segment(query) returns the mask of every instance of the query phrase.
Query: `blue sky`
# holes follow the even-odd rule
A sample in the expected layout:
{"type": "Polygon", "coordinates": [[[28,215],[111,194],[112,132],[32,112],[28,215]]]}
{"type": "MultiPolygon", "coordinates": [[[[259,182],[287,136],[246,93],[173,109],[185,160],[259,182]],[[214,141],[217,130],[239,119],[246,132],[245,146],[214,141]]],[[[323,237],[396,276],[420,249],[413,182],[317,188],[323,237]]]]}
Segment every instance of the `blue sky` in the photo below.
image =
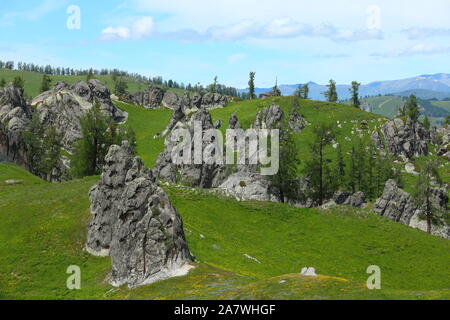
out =
{"type": "Polygon", "coordinates": [[[241,88],[246,86],[249,71],[256,71],[256,85],[260,87],[272,86],[278,76],[279,83],[290,84],[312,81],[323,84],[333,77],[338,83],[348,83],[355,80],[365,83],[373,81],[405,78],[428,73],[450,72],[450,1],[446,0],[342,0],[338,1],[322,0],[307,1],[299,0],[280,1],[254,0],[113,0],[105,1],[71,0],[0,0],[0,60],[12,60],[81,68],[117,68],[150,76],[161,75],[182,82],[209,84],[217,74],[221,83],[241,88]],[[77,15],[68,9],[72,5],[80,10],[80,28],[68,29],[67,22],[78,22],[77,15]]]}

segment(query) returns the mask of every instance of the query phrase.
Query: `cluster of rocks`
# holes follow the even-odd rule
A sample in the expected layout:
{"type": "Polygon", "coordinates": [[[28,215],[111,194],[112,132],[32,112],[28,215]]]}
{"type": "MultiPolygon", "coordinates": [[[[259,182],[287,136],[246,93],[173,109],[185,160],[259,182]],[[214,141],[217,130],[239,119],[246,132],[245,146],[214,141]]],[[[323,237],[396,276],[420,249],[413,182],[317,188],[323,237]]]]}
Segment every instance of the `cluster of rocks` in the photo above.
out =
{"type": "MultiPolygon", "coordinates": [[[[376,213],[390,219],[408,226],[420,229],[420,230],[427,231],[427,223],[423,218],[424,212],[422,207],[416,203],[410,194],[400,188],[394,180],[388,180],[383,193],[381,197],[377,200],[372,209],[376,213]]],[[[448,195],[445,189],[435,188],[433,190],[432,200],[433,206],[442,210],[443,212],[447,210],[448,195]]],[[[432,224],[432,234],[446,239],[450,239],[450,226],[445,221],[442,221],[438,224],[432,224]]]]}
{"type": "Polygon", "coordinates": [[[205,94],[199,93],[193,93],[185,92],[182,96],[178,96],[175,92],[167,91],[157,86],[151,85],[146,90],[138,92],[128,97],[128,99],[135,104],[143,106],[146,108],[151,109],[162,107],[173,109],[180,107],[184,110],[190,110],[195,111],[204,108],[210,110],[224,107],[230,101],[230,97],[215,93],[209,93],[205,94]]]}
{"type": "Polygon", "coordinates": [[[281,91],[277,88],[275,88],[267,92],[260,94],[259,97],[261,99],[268,99],[266,98],[281,96],[281,91]]]}
{"type": "Polygon", "coordinates": [[[432,131],[432,139],[434,144],[439,147],[437,153],[438,156],[442,156],[448,160],[450,160],[450,126],[446,126],[432,131]]]}
{"type": "Polygon", "coordinates": [[[23,89],[14,87],[11,85],[0,89],[0,160],[14,162],[19,165],[28,168],[26,152],[26,146],[23,140],[22,133],[28,130],[28,126],[32,116],[32,110],[24,98],[23,93],[23,89]]]}
{"type": "Polygon", "coordinates": [[[357,192],[353,194],[347,191],[343,190],[339,190],[334,193],[333,197],[322,206],[322,208],[327,209],[334,206],[338,205],[342,205],[355,207],[359,208],[367,206],[366,205],[366,198],[364,193],[362,192],[357,192]]]}
{"type": "Polygon", "coordinates": [[[140,158],[134,157],[128,142],[123,142],[121,146],[111,146],[105,159],[106,163],[99,183],[90,190],[91,210],[93,216],[89,227],[86,248],[91,254],[102,256],[111,256],[112,264],[111,283],[116,286],[127,284],[131,287],[135,287],[171,277],[185,274],[189,269],[189,262],[193,260],[188,248],[183,229],[183,223],[176,209],[172,206],[166,193],[161,189],[151,171],[145,168],[140,158]]]}
{"type": "Polygon", "coordinates": [[[399,118],[397,118],[387,122],[377,131],[372,135],[372,139],[376,146],[381,149],[385,149],[394,156],[401,156],[406,160],[417,156],[428,155],[428,145],[431,141],[430,133],[420,122],[414,122],[409,118],[405,121],[399,118]]]}
{"type": "Polygon", "coordinates": [[[82,137],[80,121],[79,120],[87,111],[97,105],[103,114],[114,121],[121,122],[126,121],[127,117],[127,113],[117,108],[112,102],[110,98],[110,91],[103,83],[95,79],[91,79],[87,83],[81,81],[71,85],[64,82],[59,82],[50,90],[43,93],[32,100],[31,104],[39,115],[40,122],[44,127],[53,126],[62,134],[62,143],[64,148],[69,152],[72,148],[74,143],[82,137]]]}

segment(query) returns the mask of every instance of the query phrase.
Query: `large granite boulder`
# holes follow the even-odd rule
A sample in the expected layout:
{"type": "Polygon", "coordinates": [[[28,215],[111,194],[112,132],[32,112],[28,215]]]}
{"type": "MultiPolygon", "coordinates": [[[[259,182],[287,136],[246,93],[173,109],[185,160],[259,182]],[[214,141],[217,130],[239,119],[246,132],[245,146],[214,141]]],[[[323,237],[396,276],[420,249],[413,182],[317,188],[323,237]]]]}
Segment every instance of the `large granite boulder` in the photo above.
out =
{"type": "Polygon", "coordinates": [[[39,115],[40,122],[44,127],[53,126],[56,130],[62,134],[62,141],[63,148],[67,151],[72,150],[74,143],[82,137],[81,127],[79,119],[95,106],[99,106],[102,113],[109,118],[118,122],[124,122],[127,118],[127,114],[115,106],[110,99],[111,94],[108,88],[101,82],[92,78],[89,82],[78,82],[72,85],[62,82],[57,83],[53,89],[45,92],[33,99],[31,104],[39,115]]]}
{"type": "Polygon", "coordinates": [[[254,124],[254,129],[270,129],[279,128],[281,124],[284,114],[279,105],[274,104],[258,112],[254,124]]]}
{"type": "Polygon", "coordinates": [[[272,201],[276,202],[279,201],[272,191],[272,187],[271,182],[267,178],[256,173],[242,171],[231,175],[217,188],[224,194],[232,197],[239,201],[249,201],[253,200],[258,201],[272,201]]]}
{"type": "Polygon", "coordinates": [[[389,152],[395,156],[401,156],[406,159],[428,154],[428,145],[431,141],[430,133],[421,123],[412,121],[409,118],[405,121],[399,118],[396,118],[385,123],[380,130],[375,132],[372,136],[372,139],[378,148],[386,148],[389,152]]]}
{"type": "Polygon", "coordinates": [[[217,186],[222,182],[225,169],[225,165],[214,163],[206,163],[202,160],[202,164],[196,164],[194,160],[195,134],[194,127],[196,122],[200,124],[199,130],[196,134],[202,134],[201,141],[201,151],[205,150],[207,146],[214,142],[214,137],[209,134],[214,127],[211,115],[204,107],[198,111],[186,116],[180,109],[175,110],[174,114],[170,123],[164,132],[167,133],[165,143],[165,149],[159,156],[153,170],[156,177],[160,179],[174,183],[179,183],[194,187],[209,188],[217,186]],[[180,142],[172,140],[172,132],[177,129],[185,129],[189,131],[192,146],[191,155],[191,159],[189,163],[174,163],[172,153],[180,142]]]}
{"type": "Polygon", "coordinates": [[[165,93],[165,91],[157,86],[151,85],[146,90],[135,93],[132,97],[132,100],[134,104],[142,106],[148,109],[153,109],[158,108],[160,107],[164,97],[165,93]]]}
{"type": "Polygon", "coordinates": [[[91,210],[93,217],[89,227],[86,248],[91,254],[103,256],[111,255],[112,264],[111,283],[116,286],[127,284],[131,287],[135,287],[171,277],[185,274],[188,269],[188,262],[193,261],[185,239],[182,221],[177,211],[172,205],[166,193],[160,188],[150,170],[145,168],[140,158],[134,158],[129,144],[125,142],[120,146],[111,146],[105,159],[106,163],[99,183],[90,190],[91,210]]]}
{"type": "Polygon", "coordinates": [[[10,85],[0,89],[0,159],[13,162],[28,169],[28,166],[26,152],[26,146],[23,140],[22,133],[26,131],[32,116],[32,109],[26,102],[23,96],[23,89],[12,87],[14,86],[10,85]]]}
{"type": "MultiPolygon", "coordinates": [[[[388,180],[387,182],[382,196],[377,200],[372,209],[376,213],[402,224],[427,231],[426,221],[421,218],[423,215],[423,208],[415,203],[415,202],[411,195],[400,188],[394,180],[388,180]]],[[[433,196],[432,201],[434,206],[445,211],[447,210],[447,205],[448,199],[446,190],[435,188],[433,191],[433,196]]],[[[445,221],[441,221],[441,224],[433,224],[432,229],[432,234],[443,238],[450,239],[450,227],[445,221]]]]}

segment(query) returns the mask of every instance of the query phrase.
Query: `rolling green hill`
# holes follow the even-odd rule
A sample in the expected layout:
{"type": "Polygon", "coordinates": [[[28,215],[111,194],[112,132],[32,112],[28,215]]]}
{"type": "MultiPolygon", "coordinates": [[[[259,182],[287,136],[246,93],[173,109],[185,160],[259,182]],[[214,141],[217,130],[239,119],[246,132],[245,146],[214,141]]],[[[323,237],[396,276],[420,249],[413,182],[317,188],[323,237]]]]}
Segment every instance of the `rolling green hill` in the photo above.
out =
{"type": "MultiPolygon", "coordinates": [[[[0,69],[0,79],[4,78],[6,82],[12,82],[16,76],[21,76],[25,82],[24,87],[25,95],[29,97],[36,97],[40,92],[40,88],[43,74],[35,72],[23,71],[4,69],[0,69]]],[[[60,81],[64,81],[71,84],[80,81],[86,81],[86,76],[73,76],[51,75],[52,85],[60,81]]],[[[128,79],[125,79],[128,86],[128,90],[131,94],[145,89],[147,85],[128,79]]],[[[114,82],[111,76],[96,75],[95,78],[103,82],[112,93],[114,89],[114,82]]],[[[166,89],[180,94],[183,91],[179,89],[167,88],[166,89]]]]}
{"type": "MultiPolygon", "coordinates": [[[[379,96],[364,98],[361,101],[362,105],[366,110],[370,110],[371,112],[385,116],[389,118],[393,118],[397,116],[399,108],[404,105],[404,98],[400,96],[389,95],[387,96],[379,96]]],[[[422,115],[428,116],[432,124],[436,125],[440,125],[445,117],[445,116],[450,114],[450,101],[423,100],[418,99],[422,115]]]]}
{"type": "MultiPolygon", "coordinates": [[[[163,185],[182,217],[189,246],[196,259],[195,268],[187,276],[175,278],[130,290],[124,287],[114,288],[105,282],[111,267],[110,259],[94,257],[83,251],[90,216],[87,192],[98,180],[98,176],[59,184],[50,184],[11,164],[0,164],[0,299],[259,299],[450,299],[449,242],[391,221],[363,209],[341,207],[328,210],[295,208],[283,204],[258,202],[238,202],[202,190],[170,185],[163,185]],[[382,268],[382,290],[370,291],[365,287],[367,266],[376,264],[382,268]],[[80,265],[82,273],[82,290],[72,292],[66,288],[66,268],[71,265],[80,265]],[[315,267],[320,275],[317,279],[299,276],[300,269],[307,266],[315,267]],[[13,184],[6,184],[5,180],[18,180],[13,184]],[[249,259],[244,254],[256,258],[259,262],[249,259]]],[[[367,120],[371,129],[383,123],[386,118],[358,110],[346,105],[302,100],[300,111],[309,123],[333,122],[341,126],[338,140],[348,151],[356,137],[355,130],[360,126],[356,120],[367,120]]],[[[129,123],[137,133],[137,152],[150,168],[163,148],[163,140],[152,138],[164,129],[171,115],[170,110],[148,110],[140,107],[117,103],[129,113],[129,123]]],[[[236,112],[245,129],[253,123],[257,111],[275,102],[287,112],[291,101],[287,96],[265,100],[243,101],[229,104],[226,108],[212,111],[214,120],[223,120],[225,128],[232,113],[236,112]]],[[[312,125],[295,137],[299,142],[301,158],[308,157],[305,146],[311,138],[312,125]]],[[[414,182],[415,177],[407,175],[408,182],[414,182]]],[[[369,139],[368,130],[362,139],[369,139]]]]}

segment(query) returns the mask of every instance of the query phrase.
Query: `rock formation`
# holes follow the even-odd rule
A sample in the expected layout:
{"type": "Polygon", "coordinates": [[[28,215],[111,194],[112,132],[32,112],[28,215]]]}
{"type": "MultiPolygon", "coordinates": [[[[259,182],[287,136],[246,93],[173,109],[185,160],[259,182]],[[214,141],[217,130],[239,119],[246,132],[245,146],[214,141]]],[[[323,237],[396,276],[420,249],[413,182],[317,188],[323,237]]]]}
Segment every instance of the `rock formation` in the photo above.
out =
{"type": "Polygon", "coordinates": [[[254,128],[257,129],[270,129],[268,128],[274,129],[279,127],[284,116],[284,114],[279,105],[274,104],[258,112],[254,124],[254,128]]]}
{"type": "Polygon", "coordinates": [[[210,113],[204,108],[192,114],[186,115],[182,112],[180,106],[174,112],[171,122],[164,132],[167,133],[165,143],[165,148],[158,158],[154,170],[155,176],[162,180],[175,183],[177,182],[186,185],[195,187],[206,188],[217,187],[223,180],[223,176],[225,169],[225,165],[214,163],[209,164],[202,161],[202,164],[195,164],[194,159],[194,137],[194,123],[197,122],[201,124],[202,142],[201,150],[203,151],[207,145],[211,145],[214,141],[214,137],[207,134],[211,128],[215,130],[210,113]],[[171,131],[180,128],[189,130],[192,148],[191,153],[191,159],[190,163],[174,163],[172,153],[180,142],[172,141],[171,131]]]}
{"type": "Polygon", "coordinates": [[[428,155],[428,148],[427,144],[431,141],[430,132],[420,123],[415,123],[409,119],[405,121],[399,118],[397,118],[387,122],[381,127],[380,132],[375,132],[372,137],[372,139],[378,148],[386,148],[393,156],[401,156],[405,159],[410,159],[415,156],[428,155]]]}
{"type": "Polygon", "coordinates": [[[27,168],[26,147],[21,134],[28,129],[28,125],[32,116],[32,109],[26,102],[23,96],[23,89],[13,87],[11,84],[5,88],[0,89],[0,160],[9,161],[14,162],[19,165],[27,168]]]}
{"type": "Polygon", "coordinates": [[[294,109],[290,112],[289,117],[289,125],[292,130],[296,133],[298,133],[302,131],[308,124],[308,123],[299,112],[295,109],[294,109]]]}
{"type": "Polygon", "coordinates": [[[230,97],[224,95],[211,93],[206,94],[185,92],[183,96],[179,96],[175,93],[171,91],[165,91],[164,89],[151,85],[146,90],[133,94],[129,99],[135,104],[144,106],[145,108],[152,109],[163,107],[174,110],[178,107],[181,107],[187,113],[196,111],[202,108],[209,110],[220,108],[222,108],[230,101],[230,97]]]}
{"type": "MultiPolygon", "coordinates": [[[[385,187],[383,194],[375,203],[372,210],[376,213],[402,224],[426,231],[427,230],[426,221],[420,218],[423,216],[423,209],[415,203],[410,194],[401,189],[394,180],[388,180],[385,187]]],[[[448,197],[445,189],[437,189],[433,189],[433,196],[432,201],[434,206],[443,210],[443,211],[447,210],[448,197]]],[[[450,226],[443,220],[441,225],[432,224],[432,234],[443,238],[450,239],[450,226]]]]}
{"type": "Polygon", "coordinates": [[[110,255],[112,262],[111,283],[116,286],[127,284],[131,287],[142,285],[174,276],[185,274],[188,269],[187,264],[192,258],[185,239],[182,221],[177,211],[171,204],[166,193],[158,185],[150,170],[145,168],[140,158],[134,158],[128,143],[124,142],[121,146],[111,146],[105,159],[106,163],[99,183],[90,190],[91,210],[93,217],[89,227],[86,248],[91,254],[103,256],[110,255]]]}
{"type": "Polygon", "coordinates": [[[143,91],[138,92],[132,95],[132,100],[134,104],[139,105],[140,105],[146,108],[151,109],[159,108],[161,105],[162,101],[164,97],[164,90],[158,87],[152,85],[143,91]]]}
{"type": "Polygon", "coordinates": [[[273,90],[260,94],[259,98],[262,99],[268,99],[266,98],[281,96],[281,93],[279,89],[274,88],[273,90]]]}
{"type": "Polygon", "coordinates": [[[70,151],[74,143],[82,137],[81,128],[79,120],[85,113],[95,105],[98,105],[103,114],[115,121],[120,122],[127,120],[127,114],[114,106],[110,98],[110,92],[104,84],[94,78],[86,82],[78,82],[72,85],[62,82],[58,82],[53,89],[43,93],[32,100],[31,104],[39,115],[40,120],[43,126],[53,126],[63,135],[62,142],[63,146],[66,151],[70,151]]]}

